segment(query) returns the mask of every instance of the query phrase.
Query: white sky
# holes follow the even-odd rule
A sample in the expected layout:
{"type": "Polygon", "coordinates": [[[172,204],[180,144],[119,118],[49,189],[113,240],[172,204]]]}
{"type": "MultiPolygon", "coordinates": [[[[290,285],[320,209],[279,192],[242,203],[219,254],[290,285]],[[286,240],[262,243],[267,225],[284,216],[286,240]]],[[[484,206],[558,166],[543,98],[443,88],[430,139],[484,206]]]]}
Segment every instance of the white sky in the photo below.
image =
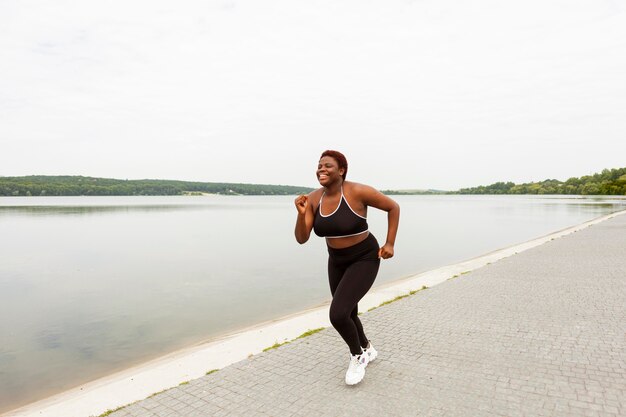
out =
{"type": "Polygon", "coordinates": [[[321,151],[334,148],[345,153],[350,164],[348,179],[385,189],[432,188],[449,190],[501,181],[527,182],[553,178],[562,180],[626,165],[626,1],[582,0],[261,0],[106,0],[0,0],[0,176],[29,175],[81,175],[135,179],[147,178],[317,186],[314,173],[321,151]]]}

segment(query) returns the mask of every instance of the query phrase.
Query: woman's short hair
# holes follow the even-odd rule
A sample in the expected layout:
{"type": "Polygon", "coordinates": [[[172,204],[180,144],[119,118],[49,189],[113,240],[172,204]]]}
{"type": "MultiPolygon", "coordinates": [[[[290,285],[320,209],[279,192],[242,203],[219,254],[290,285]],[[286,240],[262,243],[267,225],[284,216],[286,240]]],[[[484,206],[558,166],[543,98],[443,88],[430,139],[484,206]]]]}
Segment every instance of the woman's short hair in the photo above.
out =
{"type": "Polygon", "coordinates": [[[336,160],[340,169],[344,168],[344,172],[342,176],[343,180],[347,179],[346,178],[347,173],[348,169],[348,163],[346,158],[341,152],[333,150],[326,150],[321,154],[320,159],[326,156],[331,157],[336,160]]]}

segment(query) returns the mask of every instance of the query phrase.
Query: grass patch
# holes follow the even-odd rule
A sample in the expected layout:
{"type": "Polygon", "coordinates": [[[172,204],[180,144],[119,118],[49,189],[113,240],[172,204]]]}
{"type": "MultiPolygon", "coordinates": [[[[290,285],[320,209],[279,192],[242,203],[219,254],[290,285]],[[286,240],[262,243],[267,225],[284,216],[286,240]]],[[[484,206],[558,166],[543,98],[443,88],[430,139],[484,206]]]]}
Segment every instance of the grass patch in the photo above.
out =
{"type": "Polygon", "coordinates": [[[166,391],[167,390],[163,390],[156,392],[147,397],[147,398],[151,398],[162,393],[166,391]]]}
{"type": "MultiPolygon", "coordinates": [[[[464,271],[459,274],[454,275],[450,278],[448,278],[448,281],[452,279],[460,277],[462,275],[468,274],[473,271],[464,271]]],[[[488,263],[487,265],[489,265],[488,263]]]]}
{"type": "Polygon", "coordinates": [[[406,294],[398,296],[391,300],[388,300],[383,302],[379,305],[371,308],[367,310],[368,312],[374,310],[379,307],[386,305],[412,295],[420,291],[424,290],[428,288],[428,287],[424,285],[418,290],[413,290],[406,294]]]}
{"type": "Polygon", "coordinates": [[[394,298],[395,299],[385,301],[381,303],[378,307],[380,307],[391,303],[397,301],[401,299],[409,296],[409,294],[404,294],[406,295],[401,295],[394,298]]]}
{"type": "Polygon", "coordinates": [[[450,278],[447,279],[449,280],[454,279],[460,277],[462,275],[464,275],[469,273],[472,271],[465,271],[458,274],[454,275],[450,278]]]}
{"type": "Polygon", "coordinates": [[[276,342],[275,344],[271,346],[264,349],[263,348],[263,352],[270,351],[268,350],[274,349],[286,344],[291,343],[288,341],[284,341],[286,342],[280,343],[276,342]]]}
{"type": "Polygon", "coordinates": [[[281,346],[289,343],[292,341],[310,336],[320,331],[326,329],[323,327],[319,328],[313,329],[312,330],[310,329],[294,339],[290,341],[286,341],[282,343],[277,342],[273,345],[264,349],[263,348],[263,352],[269,351],[269,350],[277,348],[281,346]]]}
{"type": "Polygon", "coordinates": [[[128,406],[126,405],[124,406],[122,406],[115,409],[110,409],[103,413],[96,417],[105,417],[126,407],[128,406]]]}
{"type": "Polygon", "coordinates": [[[183,381],[185,382],[181,382],[179,385],[179,386],[188,385],[189,383],[189,381],[183,381]]]}
{"type": "Polygon", "coordinates": [[[205,375],[209,375],[218,371],[218,369],[214,369],[207,371],[205,375]]]}
{"type": "Polygon", "coordinates": [[[324,330],[324,327],[320,327],[322,328],[318,328],[310,330],[309,330],[303,333],[295,339],[294,340],[310,336],[322,330],[324,330]]]}
{"type": "Polygon", "coordinates": [[[422,290],[424,290],[428,288],[426,285],[424,285],[418,290],[413,290],[409,292],[409,295],[412,295],[422,290]]]}

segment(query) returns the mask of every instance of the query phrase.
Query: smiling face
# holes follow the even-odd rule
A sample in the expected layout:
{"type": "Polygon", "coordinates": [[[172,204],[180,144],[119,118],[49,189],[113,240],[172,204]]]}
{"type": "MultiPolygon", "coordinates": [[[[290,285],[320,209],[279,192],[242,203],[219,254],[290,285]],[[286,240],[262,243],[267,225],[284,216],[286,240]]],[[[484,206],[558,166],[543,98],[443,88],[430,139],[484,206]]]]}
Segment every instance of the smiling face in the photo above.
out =
{"type": "Polygon", "coordinates": [[[342,175],[345,173],[343,168],[340,169],[337,161],[333,158],[329,156],[324,156],[319,160],[318,167],[316,173],[320,185],[324,186],[328,186],[338,181],[343,181],[342,175]]]}

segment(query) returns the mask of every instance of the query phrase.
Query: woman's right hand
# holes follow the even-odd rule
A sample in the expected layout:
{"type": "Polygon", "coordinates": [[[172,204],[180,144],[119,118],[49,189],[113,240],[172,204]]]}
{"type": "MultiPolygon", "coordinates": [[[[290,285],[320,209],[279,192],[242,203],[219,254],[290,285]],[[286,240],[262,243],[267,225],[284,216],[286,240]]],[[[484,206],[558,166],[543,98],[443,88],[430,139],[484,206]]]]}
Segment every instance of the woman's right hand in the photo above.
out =
{"type": "Polygon", "coordinates": [[[303,215],[307,212],[306,211],[308,204],[308,196],[306,195],[299,195],[295,200],[295,205],[297,209],[299,214],[303,215]]]}

